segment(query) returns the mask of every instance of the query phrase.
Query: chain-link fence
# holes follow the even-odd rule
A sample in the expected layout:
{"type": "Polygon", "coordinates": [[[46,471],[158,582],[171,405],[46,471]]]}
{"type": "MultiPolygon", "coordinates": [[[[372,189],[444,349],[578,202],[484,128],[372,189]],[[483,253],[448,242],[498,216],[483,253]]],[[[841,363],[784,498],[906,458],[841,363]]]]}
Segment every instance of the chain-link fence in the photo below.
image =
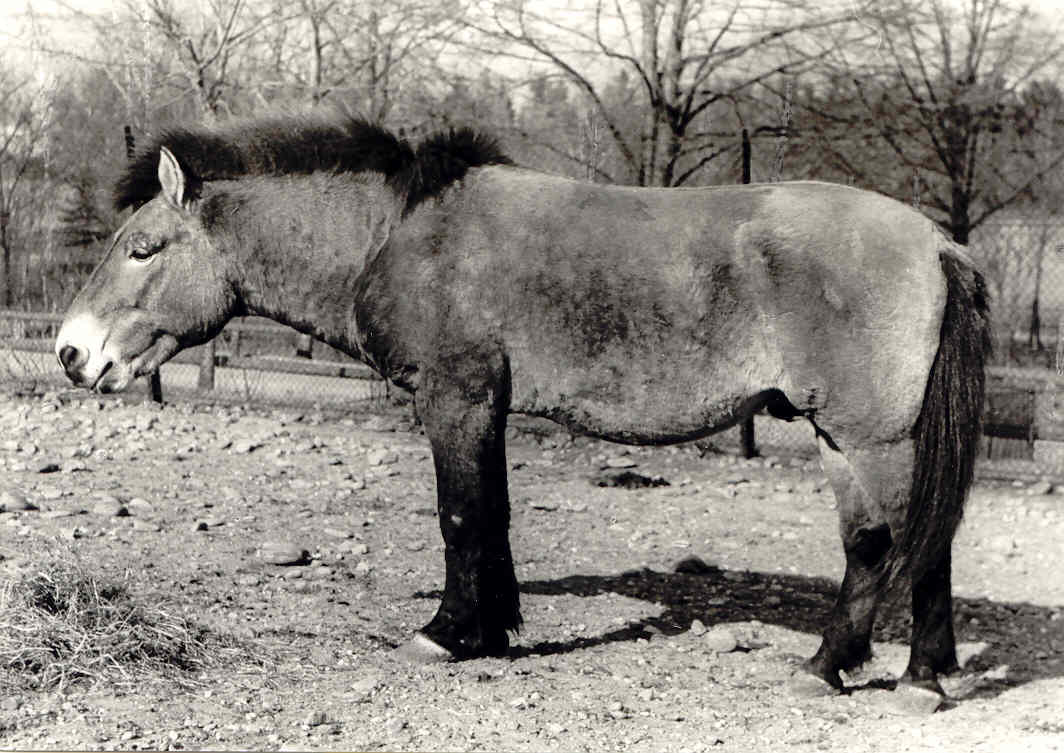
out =
{"type": "Polygon", "coordinates": [[[989,375],[985,448],[987,457],[1003,469],[1023,470],[1033,474],[1064,475],[1064,378],[1058,374],[1056,361],[1064,323],[1064,220],[1058,217],[1017,213],[1001,216],[979,227],[972,235],[969,250],[984,271],[991,297],[995,340],[994,367],[989,375]]]}
{"type": "MultiPolygon", "coordinates": [[[[163,397],[168,401],[192,396],[207,397],[213,400],[251,403],[304,405],[317,404],[339,407],[350,402],[388,398],[394,391],[365,365],[289,328],[262,319],[240,319],[232,321],[209,345],[188,349],[160,368],[163,397]]],[[[54,341],[62,316],[52,314],[0,311],[0,379],[29,391],[65,387],[68,383],[53,353],[54,341]]],[[[149,389],[145,378],[143,390],[149,389]]]]}
{"type": "Polygon", "coordinates": [[[983,224],[973,233],[969,250],[983,269],[991,293],[995,332],[995,363],[1012,367],[1053,368],[1064,312],[1064,220],[1054,217],[1014,215],[983,224]]]}

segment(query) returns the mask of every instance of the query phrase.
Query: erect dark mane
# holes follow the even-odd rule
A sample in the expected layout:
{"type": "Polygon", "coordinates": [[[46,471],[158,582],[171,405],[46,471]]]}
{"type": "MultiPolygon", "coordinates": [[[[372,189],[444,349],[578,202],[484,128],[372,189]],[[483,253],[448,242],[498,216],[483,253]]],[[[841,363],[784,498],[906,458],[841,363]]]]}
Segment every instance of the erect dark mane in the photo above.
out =
{"type": "Polygon", "coordinates": [[[157,176],[160,148],[164,146],[177,158],[193,186],[212,181],[260,175],[308,174],[315,172],[352,172],[373,171],[383,174],[396,193],[406,196],[406,212],[463,176],[469,168],[493,164],[512,164],[494,139],[466,128],[433,135],[414,147],[383,128],[356,118],[340,119],[278,117],[230,123],[217,128],[193,127],[168,130],[139,152],[116,183],[113,202],[118,210],[153,199],[160,189],[157,176]]]}

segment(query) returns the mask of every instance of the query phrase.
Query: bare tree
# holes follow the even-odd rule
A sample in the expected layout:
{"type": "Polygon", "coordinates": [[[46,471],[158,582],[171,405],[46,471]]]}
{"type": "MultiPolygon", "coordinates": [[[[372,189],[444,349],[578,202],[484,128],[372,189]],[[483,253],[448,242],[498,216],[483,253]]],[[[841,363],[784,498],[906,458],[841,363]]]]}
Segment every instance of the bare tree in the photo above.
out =
{"type": "Polygon", "coordinates": [[[805,129],[814,134],[835,168],[862,183],[908,201],[913,179],[919,181],[921,206],[936,215],[959,243],[967,243],[972,230],[1000,210],[1029,196],[1040,180],[1064,163],[1064,142],[1059,133],[1064,110],[1050,98],[1038,104],[1027,97],[1040,78],[1055,78],[1064,55],[1064,42],[1040,26],[1037,18],[1025,7],[1014,7],[1005,0],[970,0],[962,4],[942,0],[893,0],[865,10],[860,21],[877,32],[866,45],[835,49],[833,73],[818,91],[826,96],[806,102],[805,129]],[[1038,107],[1043,111],[1036,121],[1029,116],[1038,107]]]}
{"type": "Polygon", "coordinates": [[[13,267],[16,248],[15,232],[19,210],[26,207],[28,196],[33,190],[32,184],[40,182],[44,171],[44,147],[51,114],[51,100],[55,89],[46,81],[34,80],[32,76],[12,73],[5,67],[0,67],[0,251],[2,255],[2,276],[0,280],[0,307],[7,308],[14,302],[13,267]]]}
{"type": "Polygon", "coordinates": [[[291,91],[293,100],[315,104],[328,100],[341,102],[374,121],[387,121],[404,93],[413,84],[423,88],[458,27],[464,10],[459,0],[379,0],[369,3],[352,0],[300,0],[297,4],[278,2],[268,13],[269,22],[257,41],[257,56],[267,63],[258,67],[271,71],[271,78],[265,88],[291,91]]]}
{"type": "Polygon", "coordinates": [[[129,2],[129,12],[141,23],[147,25],[164,44],[166,52],[171,56],[184,80],[184,89],[195,96],[200,112],[210,121],[229,109],[225,96],[234,83],[230,74],[234,56],[239,49],[249,43],[268,21],[254,18],[248,13],[245,0],[206,0],[202,11],[193,15],[181,10],[174,0],[147,0],[142,4],[129,2]]]}
{"type": "Polygon", "coordinates": [[[755,86],[782,74],[802,71],[824,57],[840,42],[839,31],[844,26],[856,34],[868,33],[851,23],[853,3],[843,5],[781,0],[734,0],[726,4],[695,0],[591,0],[562,14],[536,11],[526,0],[483,0],[478,18],[470,26],[478,33],[473,43],[501,57],[549,66],[582,92],[596,112],[628,169],[627,180],[642,185],[682,185],[693,180],[708,163],[737,146],[738,122],[725,127],[713,122],[714,108],[735,103],[755,86]],[[636,134],[631,134],[605,94],[610,72],[623,69],[640,88],[641,123],[636,134]]]}

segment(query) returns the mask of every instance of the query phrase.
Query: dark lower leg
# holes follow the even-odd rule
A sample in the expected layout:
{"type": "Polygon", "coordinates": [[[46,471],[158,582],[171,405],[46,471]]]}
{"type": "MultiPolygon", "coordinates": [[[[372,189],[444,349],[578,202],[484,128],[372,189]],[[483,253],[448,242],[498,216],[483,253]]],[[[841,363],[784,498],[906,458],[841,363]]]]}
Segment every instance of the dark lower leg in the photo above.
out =
{"type": "Polygon", "coordinates": [[[882,584],[883,562],[891,543],[891,537],[886,524],[877,527],[858,529],[845,536],[846,570],[836,603],[829,618],[820,647],[815,656],[806,663],[806,669],[836,688],[843,687],[838,671],[853,669],[871,657],[871,637],[882,584]]]}
{"type": "Polygon", "coordinates": [[[935,565],[924,573],[914,582],[912,595],[913,623],[910,660],[903,679],[941,691],[937,679],[938,673],[946,673],[958,669],[952,613],[951,584],[951,554],[948,547],[935,565]]]}
{"type": "MultiPolygon", "coordinates": [[[[520,627],[518,590],[508,538],[509,512],[504,441],[505,415],[501,402],[483,401],[471,404],[469,388],[457,390],[438,389],[419,398],[419,409],[433,449],[436,473],[439,519],[445,546],[446,573],[443,599],[436,614],[421,632],[458,658],[504,654],[508,647],[507,632],[520,627]]],[[[505,395],[505,389],[487,390],[488,395],[505,395]]]]}
{"type": "Polygon", "coordinates": [[[458,505],[441,495],[439,506],[441,529],[444,537],[446,570],[444,596],[435,616],[421,631],[458,658],[505,655],[508,647],[507,631],[517,630],[520,625],[518,590],[507,534],[509,516],[505,497],[493,496],[494,504],[477,510],[465,500],[458,505]]]}

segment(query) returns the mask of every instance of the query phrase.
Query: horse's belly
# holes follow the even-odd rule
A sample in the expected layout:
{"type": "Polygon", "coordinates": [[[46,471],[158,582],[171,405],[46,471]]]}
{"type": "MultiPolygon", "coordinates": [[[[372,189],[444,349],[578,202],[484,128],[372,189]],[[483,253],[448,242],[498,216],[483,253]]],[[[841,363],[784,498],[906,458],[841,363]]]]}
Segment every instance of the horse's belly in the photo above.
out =
{"type": "Polygon", "coordinates": [[[693,353],[682,359],[671,358],[663,359],[639,358],[622,363],[601,362],[578,368],[533,361],[526,365],[511,359],[511,411],[549,418],[577,432],[615,441],[637,444],[669,443],[694,439],[730,427],[741,417],[745,403],[754,395],[773,386],[771,377],[764,373],[763,364],[744,359],[722,358],[710,363],[693,353]]]}

